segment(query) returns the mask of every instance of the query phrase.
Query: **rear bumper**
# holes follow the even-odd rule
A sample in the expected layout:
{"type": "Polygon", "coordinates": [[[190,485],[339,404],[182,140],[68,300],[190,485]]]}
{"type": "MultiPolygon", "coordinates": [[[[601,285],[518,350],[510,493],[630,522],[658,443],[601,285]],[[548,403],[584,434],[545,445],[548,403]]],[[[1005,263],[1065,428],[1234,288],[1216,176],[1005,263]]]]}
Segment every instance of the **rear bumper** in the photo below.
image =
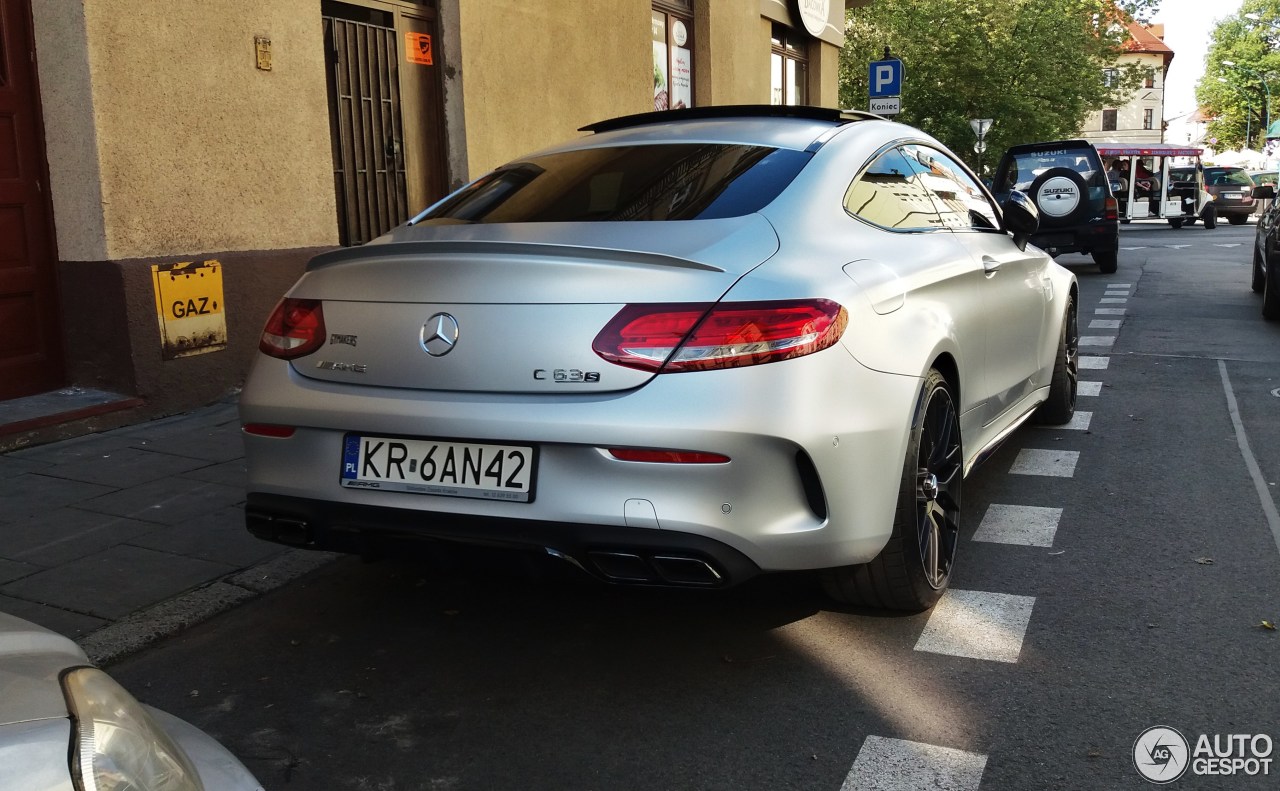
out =
{"type": "Polygon", "coordinates": [[[891,533],[918,379],[866,370],[839,347],[775,364],[661,377],[639,390],[584,396],[540,396],[408,391],[307,381],[280,361],[261,359],[240,397],[243,422],[296,426],[288,439],[245,434],[250,510],[270,519],[254,519],[265,538],[361,552],[361,542],[381,535],[485,541],[573,549],[581,540],[552,541],[564,535],[612,536],[611,528],[633,537],[620,543],[646,547],[685,546],[728,547],[767,571],[815,569],[867,562],[879,552],[891,533]],[[537,446],[534,500],[523,503],[342,487],[339,480],[344,438],[349,431],[375,436],[435,437],[537,446]],[[605,450],[618,447],[684,449],[722,454],[732,460],[722,464],[673,464],[620,461],[605,450]],[[294,538],[289,518],[305,520],[307,530],[294,538]],[[308,502],[334,509],[335,518],[308,502]]]}
{"type": "Polygon", "coordinates": [[[701,536],[673,531],[645,531],[622,527],[408,511],[380,506],[341,504],[303,498],[249,493],[245,508],[247,529],[258,538],[305,548],[376,555],[393,550],[411,551],[425,542],[440,541],[521,549],[562,558],[590,574],[608,582],[683,587],[728,587],[760,574],[760,568],[740,552],[720,542],[701,536]]]}
{"type": "Polygon", "coordinates": [[[1042,229],[1032,236],[1031,243],[1055,255],[1067,253],[1091,253],[1095,251],[1113,251],[1118,247],[1119,235],[1119,221],[1109,221],[1082,225],[1042,229]]]}

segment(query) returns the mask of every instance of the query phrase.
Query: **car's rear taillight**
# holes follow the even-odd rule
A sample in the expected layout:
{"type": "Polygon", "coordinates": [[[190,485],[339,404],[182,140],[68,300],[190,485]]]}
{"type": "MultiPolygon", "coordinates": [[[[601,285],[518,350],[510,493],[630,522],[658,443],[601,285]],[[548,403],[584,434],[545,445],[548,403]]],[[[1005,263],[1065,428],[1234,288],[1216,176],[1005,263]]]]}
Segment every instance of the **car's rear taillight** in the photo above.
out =
{"type": "Polygon", "coordinates": [[[656,463],[685,464],[724,464],[732,461],[729,457],[716,453],[697,451],[663,450],[627,448],[610,448],[608,452],[614,458],[622,461],[656,463]]]}
{"type": "Polygon", "coordinates": [[[1114,197],[1106,197],[1104,203],[1104,218],[1107,220],[1118,220],[1118,200],[1114,197]]]}
{"type": "Polygon", "coordinates": [[[267,322],[262,334],[259,348],[264,354],[281,359],[292,359],[312,353],[322,346],[325,338],[325,330],[321,300],[284,298],[277,305],[267,322]]]}
{"type": "Polygon", "coordinates": [[[664,373],[719,369],[769,363],[810,354],[829,347],[840,338],[847,324],[847,312],[839,303],[823,299],[708,304],[641,304],[625,306],[599,334],[593,344],[593,350],[606,361],[625,366],[664,373]]]}

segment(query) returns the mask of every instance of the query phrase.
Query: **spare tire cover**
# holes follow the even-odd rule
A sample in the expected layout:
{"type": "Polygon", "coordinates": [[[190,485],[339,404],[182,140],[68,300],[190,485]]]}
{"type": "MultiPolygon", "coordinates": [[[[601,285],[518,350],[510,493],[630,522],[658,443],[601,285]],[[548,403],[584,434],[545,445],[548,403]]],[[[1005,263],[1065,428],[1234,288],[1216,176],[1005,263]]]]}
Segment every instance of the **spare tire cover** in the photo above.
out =
{"type": "Polygon", "coordinates": [[[1068,168],[1052,168],[1039,176],[1031,187],[1032,197],[1044,218],[1061,222],[1067,220],[1076,214],[1086,199],[1084,182],[1079,174],[1068,168]]]}

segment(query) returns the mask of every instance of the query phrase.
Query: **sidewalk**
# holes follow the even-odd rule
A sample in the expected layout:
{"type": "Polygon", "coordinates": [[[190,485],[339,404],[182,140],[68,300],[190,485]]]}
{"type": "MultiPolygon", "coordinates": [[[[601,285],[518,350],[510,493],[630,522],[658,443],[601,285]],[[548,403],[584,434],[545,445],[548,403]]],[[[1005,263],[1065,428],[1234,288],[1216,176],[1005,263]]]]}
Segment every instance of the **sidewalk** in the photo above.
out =
{"type": "Polygon", "coordinates": [[[332,560],[335,555],[288,548],[256,539],[244,529],[243,508],[246,475],[236,405],[230,401],[185,414],[0,455],[0,610],[30,620],[75,639],[95,662],[105,663],[281,585],[332,560]]]}

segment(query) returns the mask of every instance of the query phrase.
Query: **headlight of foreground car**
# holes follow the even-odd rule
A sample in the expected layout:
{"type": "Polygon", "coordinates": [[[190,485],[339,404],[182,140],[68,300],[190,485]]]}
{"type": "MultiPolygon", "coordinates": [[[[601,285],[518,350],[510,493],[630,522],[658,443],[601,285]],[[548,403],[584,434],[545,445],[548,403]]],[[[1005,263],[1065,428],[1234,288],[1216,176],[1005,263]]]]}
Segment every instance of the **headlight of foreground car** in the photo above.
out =
{"type": "Polygon", "coordinates": [[[67,671],[62,678],[62,687],[73,722],[73,736],[70,770],[79,791],[205,791],[190,760],[185,753],[153,720],[144,708],[125,690],[105,673],[95,668],[83,667],[67,671]]]}

